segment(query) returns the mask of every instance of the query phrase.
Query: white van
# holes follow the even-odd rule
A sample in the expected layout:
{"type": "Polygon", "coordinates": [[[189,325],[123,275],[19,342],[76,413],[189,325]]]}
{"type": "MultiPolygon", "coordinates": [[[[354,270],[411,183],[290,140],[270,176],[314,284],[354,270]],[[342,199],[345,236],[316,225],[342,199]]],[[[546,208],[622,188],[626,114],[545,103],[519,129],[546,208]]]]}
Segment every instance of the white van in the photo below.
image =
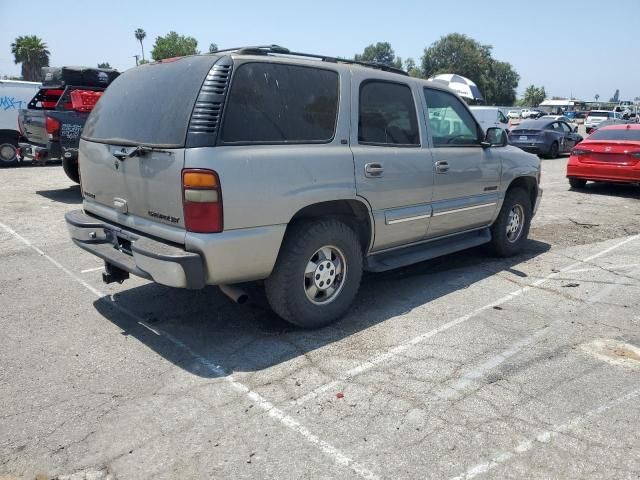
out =
{"type": "Polygon", "coordinates": [[[499,107],[475,106],[471,106],[470,109],[486,133],[489,128],[493,127],[497,127],[507,131],[509,130],[509,120],[499,107]]]}
{"type": "Polygon", "coordinates": [[[18,163],[17,154],[18,141],[20,136],[18,129],[18,114],[21,109],[25,109],[40,88],[40,83],[34,82],[7,80],[0,80],[0,167],[5,166],[14,165],[18,163]]]}

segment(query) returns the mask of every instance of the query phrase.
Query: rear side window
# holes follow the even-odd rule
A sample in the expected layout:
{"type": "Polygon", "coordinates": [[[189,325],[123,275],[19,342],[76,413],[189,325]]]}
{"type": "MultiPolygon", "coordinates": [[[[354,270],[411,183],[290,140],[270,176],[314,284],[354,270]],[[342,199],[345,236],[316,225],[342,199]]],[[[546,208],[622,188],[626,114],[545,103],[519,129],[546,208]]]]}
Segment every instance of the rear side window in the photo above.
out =
{"type": "Polygon", "coordinates": [[[211,56],[193,56],[178,59],[170,62],[154,63],[130,69],[123,73],[107,88],[86,122],[82,137],[88,140],[121,145],[138,144],[178,148],[185,146],[186,134],[194,104],[204,80],[217,57],[211,56]]]}
{"type": "Polygon", "coordinates": [[[601,140],[624,141],[640,141],[640,129],[599,129],[597,130],[589,136],[589,140],[601,140]]]}
{"type": "Polygon", "coordinates": [[[266,143],[271,144],[294,143],[320,143],[329,142],[334,136],[338,109],[339,81],[337,72],[323,69],[271,63],[245,63],[237,69],[233,78],[227,105],[222,132],[222,143],[266,143]]]}
{"type": "Polygon", "coordinates": [[[359,143],[383,146],[419,146],[420,144],[414,99],[411,90],[408,85],[379,81],[367,81],[360,86],[358,138],[359,143]]]}

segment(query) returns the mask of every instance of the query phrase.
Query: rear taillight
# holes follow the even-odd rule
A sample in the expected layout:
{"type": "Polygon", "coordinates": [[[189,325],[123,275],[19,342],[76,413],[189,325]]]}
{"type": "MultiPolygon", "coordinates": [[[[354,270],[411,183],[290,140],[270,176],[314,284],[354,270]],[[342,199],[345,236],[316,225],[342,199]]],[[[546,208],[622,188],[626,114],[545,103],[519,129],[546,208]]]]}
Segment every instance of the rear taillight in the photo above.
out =
{"type": "Polygon", "coordinates": [[[218,175],[215,171],[202,169],[184,169],[182,173],[184,220],[186,230],[197,233],[220,233],[223,229],[223,212],[221,188],[218,175]]]}
{"type": "Polygon", "coordinates": [[[57,120],[51,117],[47,116],[45,120],[45,128],[48,134],[53,135],[57,134],[60,128],[60,122],[57,120]]]}

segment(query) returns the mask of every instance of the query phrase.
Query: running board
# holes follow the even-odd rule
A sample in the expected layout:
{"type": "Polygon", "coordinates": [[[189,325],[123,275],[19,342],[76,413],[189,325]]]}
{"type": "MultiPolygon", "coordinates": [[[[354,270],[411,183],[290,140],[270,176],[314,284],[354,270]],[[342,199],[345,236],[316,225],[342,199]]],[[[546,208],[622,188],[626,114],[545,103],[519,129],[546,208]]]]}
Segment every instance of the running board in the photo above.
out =
{"type": "Polygon", "coordinates": [[[491,241],[491,234],[489,228],[461,234],[409,247],[398,249],[390,252],[374,254],[366,258],[365,270],[372,272],[380,272],[406,266],[477,246],[491,241]]]}

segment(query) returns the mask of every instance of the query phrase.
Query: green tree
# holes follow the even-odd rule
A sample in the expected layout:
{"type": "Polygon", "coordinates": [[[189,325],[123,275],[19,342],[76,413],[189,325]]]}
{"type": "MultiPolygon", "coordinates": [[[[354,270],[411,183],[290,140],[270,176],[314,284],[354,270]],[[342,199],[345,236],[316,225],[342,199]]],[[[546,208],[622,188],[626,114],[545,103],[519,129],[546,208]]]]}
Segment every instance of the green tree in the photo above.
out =
{"type": "Polygon", "coordinates": [[[543,102],[546,97],[546,92],[543,86],[539,87],[533,86],[535,85],[530,85],[525,91],[523,102],[524,104],[529,106],[536,107],[543,102]]]}
{"type": "Polygon", "coordinates": [[[168,58],[198,54],[197,45],[197,40],[193,37],[178,35],[175,31],[171,31],[165,36],[158,36],[151,52],[152,58],[157,61],[168,58]]]}
{"type": "Polygon", "coordinates": [[[112,68],[109,63],[110,62],[101,62],[103,63],[98,63],[98,68],[103,68],[108,69],[112,68]]]}
{"type": "Polygon", "coordinates": [[[17,37],[11,45],[11,51],[14,56],[14,64],[22,63],[21,67],[22,79],[26,81],[41,81],[41,68],[49,65],[49,58],[50,54],[46,44],[40,38],[34,35],[17,37]]]}
{"type": "Polygon", "coordinates": [[[410,75],[408,76],[419,78],[423,78],[422,72],[421,71],[417,66],[413,58],[407,58],[404,62],[403,69],[410,75]]]}
{"type": "Polygon", "coordinates": [[[209,53],[214,53],[218,51],[218,45],[215,43],[210,43],[209,48],[209,53]]]}
{"type": "Polygon", "coordinates": [[[356,54],[353,58],[357,61],[378,63],[387,65],[398,68],[402,68],[402,58],[394,56],[396,55],[389,42],[380,42],[366,46],[362,54],[356,54]]]}
{"type": "Polygon", "coordinates": [[[141,46],[142,58],[142,60],[145,60],[144,53],[143,41],[146,37],[146,33],[143,28],[139,28],[134,31],[134,35],[135,37],[139,42],[141,46]]]}
{"type": "Polygon", "coordinates": [[[487,103],[497,105],[512,105],[516,99],[516,89],[519,83],[520,77],[518,73],[514,70],[510,63],[498,61],[492,59],[489,66],[488,78],[484,78],[485,87],[487,90],[484,94],[487,103]]]}
{"type": "Polygon", "coordinates": [[[515,99],[515,93],[520,77],[509,63],[496,60],[491,57],[492,46],[482,44],[464,34],[452,33],[442,37],[424,50],[421,64],[422,74],[426,78],[442,73],[455,73],[468,78],[476,83],[488,104],[498,104],[505,105],[512,104],[515,99]]]}

